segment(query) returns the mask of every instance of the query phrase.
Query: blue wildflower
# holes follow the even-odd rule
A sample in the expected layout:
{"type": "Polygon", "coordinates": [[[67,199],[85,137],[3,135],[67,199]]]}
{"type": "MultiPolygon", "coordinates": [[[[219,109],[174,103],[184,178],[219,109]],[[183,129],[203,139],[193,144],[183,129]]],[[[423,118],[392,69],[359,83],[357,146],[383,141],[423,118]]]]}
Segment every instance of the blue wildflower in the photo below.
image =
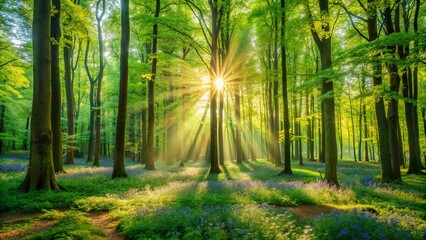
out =
{"type": "Polygon", "coordinates": [[[362,232],[361,235],[362,239],[369,239],[370,237],[368,233],[366,232],[362,232]]]}
{"type": "Polygon", "coordinates": [[[341,231],[335,236],[338,238],[339,238],[343,237],[349,233],[349,231],[345,228],[341,229],[341,231]]]}

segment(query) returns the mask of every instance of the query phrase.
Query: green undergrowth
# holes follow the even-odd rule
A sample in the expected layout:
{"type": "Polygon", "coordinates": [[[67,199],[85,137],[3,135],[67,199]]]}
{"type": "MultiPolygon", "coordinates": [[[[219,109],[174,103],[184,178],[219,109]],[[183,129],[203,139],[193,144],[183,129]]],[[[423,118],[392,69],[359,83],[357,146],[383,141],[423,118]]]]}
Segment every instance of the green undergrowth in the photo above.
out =
{"type": "MultiPolygon", "coordinates": [[[[126,167],[129,177],[125,179],[111,179],[112,167],[101,167],[97,168],[86,165],[65,166],[67,173],[57,175],[58,183],[68,191],[45,191],[21,193],[16,190],[24,177],[24,171],[0,172],[0,211],[9,212],[28,212],[43,213],[41,217],[59,222],[50,230],[40,233],[43,239],[61,235],[65,231],[75,232],[74,239],[78,239],[80,234],[93,235],[100,238],[105,237],[93,227],[83,215],[90,212],[106,212],[110,219],[119,223],[118,231],[129,239],[311,239],[328,239],[315,231],[322,231],[323,222],[333,222],[325,215],[310,221],[296,221],[296,216],[288,211],[288,207],[296,207],[302,205],[324,205],[346,210],[337,217],[349,224],[365,217],[380,229],[389,225],[401,230],[410,232],[408,239],[420,239],[426,219],[426,176],[404,175],[402,184],[380,184],[380,167],[376,162],[364,163],[341,161],[337,164],[340,187],[330,186],[321,181],[324,171],[324,164],[315,162],[305,162],[304,166],[293,164],[293,175],[276,176],[282,168],[274,168],[269,161],[259,160],[238,165],[231,163],[221,166],[223,173],[218,175],[208,175],[209,167],[205,162],[186,163],[185,167],[169,166],[156,162],[157,171],[147,171],[139,164],[128,161],[126,167]],[[378,216],[374,218],[350,211],[355,208],[360,209],[371,209],[378,216]],[[75,222],[69,229],[59,224],[70,219],[75,222]],[[88,225],[89,229],[79,228],[79,223],[88,225]],[[414,228],[406,222],[414,222],[418,227],[414,228]]],[[[340,224],[334,231],[343,230],[341,236],[366,237],[347,233],[340,224]]],[[[365,228],[371,232],[368,239],[382,235],[381,231],[365,228]]],[[[0,164],[12,164],[14,160],[3,160],[0,164]]]]}
{"type": "Polygon", "coordinates": [[[97,227],[93,226],[91,220],[83,216],[83,214],[78,212],[70,211],[72,212],[61,213],[53,211],[45,213],[41,218],[51,220],[58,220],[54,227],[26,238],[24,239],[31,240],[70,239],[79,239],[83,240],[85,239],[89,240],[106,239],[106,235],[104,231],[97,227]]]}
{"type": "Polygon", "coordinates": [[[126,238],[131,239],[222,239],[294,239],[302,233],[301,227],[297,226],[294,216],[287,210],[281,209],[277,209],[267,205],[223,205],[209,206],[207,205],[194,208],[181,206],[170,208],[169,207],[153,209],[137,209],[135,216],[127,218],[119,224],[118,229],[126,238]]]}

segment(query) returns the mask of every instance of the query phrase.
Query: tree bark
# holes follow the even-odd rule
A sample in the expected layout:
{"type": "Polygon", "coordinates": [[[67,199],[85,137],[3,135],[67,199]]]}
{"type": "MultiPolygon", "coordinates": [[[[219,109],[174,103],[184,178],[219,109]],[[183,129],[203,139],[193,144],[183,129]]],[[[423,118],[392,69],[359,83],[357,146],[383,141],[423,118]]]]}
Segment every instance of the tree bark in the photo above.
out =
{"type": "Polygon", "coordinates": [[[59,45],[61,36],[60,19],[61,8],[61,4],[60,0],[53,0],[52,5],[56,10],[55,14],[51,18],[51,38],[54,39],[51,43],[51,72],[52,76],[51,81],[52,93],[51,116],[53,143],[52,147],[53,153],[53,161],[56,174],[65,172],[63,167],[62,156],[62,142],[61,111],[61,91],[60,74],[59,45]]]}
{"type": "Polygon", "coordinates": [[[363,134],[362,128],[363,130],[362,119],[363,115],[362,114],[362,109],[363,105],[362,103],[362,99],[360,99],[360,102],[358,114],[358,127],[359,125],[358,132],[359,130],[358,139],[358,151],[359,161],[362,161],[362,132],[363,134]]]}
{"type": "Polygon", "coordinates": [[[90,73],[90,71],[88,65],[88,56],[90,45],[90,40],[87,40],[86,46],[84,63],[85,67],[86,73],[90,82],[89,98],[90,108],[89,130],[88,149],[86,164],[87,163],[93,162],[93,151],[94,139],[93,141],[94,136],[95,106],[96,106],[94,98],[94,90],[97,79],[93,79],[90,73]]]}
{"type": "Polygon", "coordinates": [[[249,104],[249,121],[250,137],[249,142],[250,148],[249,146],[251,158],[252,161],[256,161],[257,159],[256,151],[257,149],[255,145],[255,130],[253,124],[253,114],[252,101],[249,101],[248,106],[249,104]]]}
{"type": "Polygon", "coordinates": [[[284,131],[284,168],[280,174],[292,174],[291,166],[290,147],[290,117],[288,105],[288,93],[287,64],[287,58],[285,42],[286,12],[285,0],[280,0],[281,12],[281,78],[283,105],[284,114],[283,115],[284,127],[283,125],[284,131]]]}
{"type": "MultiPolygon", "coordinates": [[[[398,99],[392,98],[388,104],[388,115],[389,139],[391,159],[392,175],[392,181],[401,181],[400,164],[401,161],[399,152],[400,144],[398,137],[398,123],[399,119],[398,106],[398,99]]],[[[386,63],[390,76],[390,89],[394,96],[398,95],[399,90],[400,86],[400,77],[398,71],[398,66],[394,63],[386,63]]],[[[384,11],[384,20],[385,26],[387,30],[387,34],[389,35],[395,32],[392,20],[392,8],[388,5],[384,11]]],[[[399,6],[397,6],[395,10],[395,27],[399,29],[399,6]]],[[[396,53],[396,46],[390,46],[389,49],[391,53],[396,53]]]]}
{"type": "MultiPolygon", "coordinates": [[[[380,95],[375,101],[375,110],[378,128],[379,147],[381,167],[381,180],[384,182],[388,182],[392,181],[392,171],[390,153],[389,129],[387,120],[386,115],[383,96],[380,95]]],[[[368,0],[367,10],[368,16],[367,24],[368,26],[368,39],[370,42],[375,40],[378,38],[377,23],[377,6],[375,0],[368,0]]],[[[371,62],[373,70],[373,83],[374,87],[382,87],[382,67],[379,59],[377,58],[381,55],[376,54],[374,57],[372,62],[371,62]]]]}
{"type": "Polygon", "coordinates": [[[275,167],[280,167],[282,166],[279,142],[279,125],[280,121],[279,117],[280,113],[279,108],[279,99],[278,92],[279,88],[278,75],[279,68],[278,70],[278,43],[279,39],[278,34],[279,29],[278,24],[278,16],[273,15],[274,19],[273,20],[274,30],[273,53],[273,63],[272,61],[273,69],[273,102],[274,110],[273,127],[273,147],[274,153],[273,151],[274,156],[273,158],[275,167]]]}
{"type": "Polygon", "coordinates": [[[288,91],[287,65],[286,45],[285,47],[286,10],[285,0],[280,0],[281,12],[281,59],[282,87],[283,109],[283,117],[284,125],[283,124],[284,131],[284,168],[280,174],[292,174],[291,166],[290,147],[290,118],[289,114],[288,91]]]}
{"type": "Polygon", "coordinates": [[[219,153],[218,157],[220,165],[224,165],[224,146],[223,127],[223,121],[224,101],[224,91],[223,89],[219,91],[218,90],[219,96],[219,103],[218,122],[218,149],[219,153]]]}
{"type": "Polygon", "coordinates": [[[215,86],[215,81],[218,76],[220,76],[219,71],[218,46],[218,42],[220,27],[219,21],[220,15],[218,9],[219,0],[208,0],[211,11],[211,22],[212,26],[211,31],[211,48],[210,73],[210,144],[210,152],[209,156],[211,164],[209,174],[217,174],[222,172],[219,166],[218,155],[217,130],[217,92],[215,86]]]}
{"type": "MultiPolygon", "coordinates": [[[[417,109],[416,104],[412,104],[417,101],[417,83],[418,73],[416,68],[412,73],[411,67],[404,67],[402,75],[403,89],[403,97],[406,99],[412,99],[413,102],[407,100],[404,102],[405,108],[405,112],[406,124],[408,133],[409,151],[409,164],[407,174],[422,174],[422,166],[421,162],[419,142],[417,109]]],[[[402,7],[403,11],[403,19],[405,32],[409,32],[409,15],[406,8],[406,1],[403,1],[402,7]]],[[[398,52],[400,59],[406,59],[410,54],[410,50],[409,45],[405,47],[400,47],[398,52]]],[[[418,28],[417,24],[419,11],[419,2],[416,2],[414,21],[413,27],[415,27],[414,32],[418,32],[418,28]]]]}
{"type": "MultiPolygon", "coordinates": [[[[147,134],[147,115],[146,102],[144,103],[142,103],[141,122],[142,126],[142,141],[141,156],[141,162],[142,164],[146,164],[148,156],[147,134]]],[[[146,99],[146,94],[145,97],[146,99]]]]}
{"type": "Polygon", "coordinates": [[[51,43],[50,39],[51,19],[51,5],[50,1],[40,0],[34,0],[33,16],[33,35],[32,39],[33,43],[33,97],[31,129],[31,141],[29,167],[23,182],[19,187],[21,191],[26,192],[34,190],[59,190],[54,170],[52,151],[52,139],[51,112],[51,99],[52,95],[51,82],[51,43]]]}
{"type": "MultiPolygon", "coordinates": [[[[63,49],[64,55],[64,61],[65,83],[66,94],[67,114],[67,129],[68,139],[67,144],[68,146],[66,154],[66,164],[74,164],[74,134],[74,103],[74,89],[71,74],[72,69],[71,64],[72,59],[71,56],[72,47],[67,42],[63,49]]],[[[65,35],[65,39],[69,41],[71,39],[65,35]]]]}
{"type": "Polygon", "coordinates": [[[147,160],[146,164],[145,169],[150,170],[155,170],[155,166],[154,162],[155,158],[154,145],[154,124],[155,118],[154,113],[155,115],[154,106],[154,90],[155,82],[157,71],[157,53],[158,31],[158,26],[157,21],[159,17],[160,11],[160,0],[156,0],[156,5],[154,18],[153,31],[153,36],[152,51],[153,57],[152,61],[151,78],[148,84],[148,126],[147,149],[148,153],[147,156],[147,160]]]}
{"type": "Polygon", "coordinates": [[[101,24],[103,17],[105,13],[105,0],[98,0],[96,6],[96,17],[98,34],[99,50],[99,73],[97,79],[96,104],[95,113],[94,111],[95,117],[95,136],[94,157],[93,166],[100,167],[101,140],[101,120],[102,122],[101,113],[101,109],[102,105],[101,100],[102,84],[104,68],[104,50],[103,43],[102,28],[101,24]],[[102,9],[99,13],[99,5],[102,4],[102,9]]]}
{"type": "Polygon", "coordinates": [[[367,163],[369,161],[369,157],[368,142],[368,136],[369,138],[368,132],[367,117],[366,106],[367,105],[363,104],[362,114],[363,116],[364,134],[364,159],[367,163]]]}
{"type": "MultiPolygon", "coordinates": [[[[0,103],[0,134],[4,133],[5,131],[5,115],[6,105],[5,107],[4,103],[0,103]]],[[[0,154],[4,153],[3,152],[3,148],[4,142],[2,138],[0,138],[0,154]]]]}
{"type": "MultiPolygon", "coordinates": [[[[326,95],[322,102],[323,108],[322,117],[323,115],[324,141],[324,153],[326,166],[325,177],[326,182],[331,185],[338,185],[337,176],[337,148],[336,137],[335,114],[335,107],[333,81],[327,77],[322,79],[322,94],[326,95]]],[[[321,38],[315,29],[311,27],[311,32],[315,42],[320,52],[321,63],[322,71],[330,68],[332,64],[331,53],[331,36],[325,36],[321,38]]],[[[325,15],[324,20],[328,17],[329,13],[328,0],[319,0],[319,6],[321,13],[325,15]]],[[[321,25],[322,30],[326,33],[330,33],[330,24],[325,20],[321,25]]],[[[313,27],[313,22],[311,22],[312,27],[313,27]]]]}
{"type": "Polygon", "coordinates": [[[114,164],[113,169],[112,178],[126,178],[127,176],[124,163],[125,157],[125,140],[127,108],[128,86],[128,67],[129,49],[130,31],[129,8],[129,0],[121,0],[121,34],[120,57],[120,77],[119,98],[116,129],[114,151],[114,164]]]}
{"type": "Polygon", "coordinates": [[[240,93],[239,84],[235,83],[234,89],[235,103],[235,117],[236,131],[235,135],[236,160],[237,164],[242,164],[243,162],[243,156],[241,127],[241,112],[240,93]]]}

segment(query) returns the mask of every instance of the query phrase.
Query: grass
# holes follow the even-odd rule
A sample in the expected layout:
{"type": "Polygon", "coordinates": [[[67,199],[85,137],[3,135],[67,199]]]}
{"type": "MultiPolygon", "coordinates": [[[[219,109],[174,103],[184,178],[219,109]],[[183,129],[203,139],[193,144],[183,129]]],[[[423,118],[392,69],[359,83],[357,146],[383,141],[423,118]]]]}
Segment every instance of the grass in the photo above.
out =
{"type": "MultiPolygon", "coordinates": [[[[324,172],[324,165],[316,162],[305,162],[305,166],[299,166],[293,162],[293,175],[277,176],[281,169],[275,168],[267,161],[246,162],[241,165],[229,163],[222,167],[223,173],[218,175],[208,175],[208,165],[203,162],[190,162],[184,167],[166,166],[157,161],[157,171],[147,171],[137,163],[127,162],[127,170],[129,178],[111,180],[111,160],[105,160],[100,164],[106,167],[95,168],[78,161],[76,165],[66,166],[67,174],[57,175],[58,182],[68,191],[19,193],[17,189],[24,177],[27,160],[11,159],[0,159],[0,174],[0,212],[16,213],[39,213],[40,217],[28,221],[36,221],[45,218],[55,221],[54,227],[26,237],[30,239],[49,239],[60,238],[64,233],[72,239],[82,239],[86,236],[101,239],[106,237],[104,230],[94,226],[89,218],[91,214],[106,213],[110,221],[115,224],[119,233],[129,239],[327,239],[327,236],[339,236],[343,239],[357,238],[362,239],[389,239],[388,227],[398,229],[399,239],[423,239],[426,235],[426,176],[403,175],[403,184],[381,184],[378,180],[380,173],[380,166],[376,163],[342,161],[338,162],[338,173],[341,188],[330,187],[321,181],[321,176],[324,172]],[[346,211],[323,215],[305,221],[296,221],[296,216],[288,208],[300,205],[325,205],[346,211]],[[359,221],[369,222],[368,227],[364,224],[357,229],[343,228],[344,224],[355,224],[359,221]],[[333,223],[335,217],[343,224],[327,229],[333,223]],[[360,210],[373,211],[373,215],[360,210]]],[[[0,234],[13,230],[28,231],[28,224],[18,222],[4,227],[0,226],[0,234]]]]}

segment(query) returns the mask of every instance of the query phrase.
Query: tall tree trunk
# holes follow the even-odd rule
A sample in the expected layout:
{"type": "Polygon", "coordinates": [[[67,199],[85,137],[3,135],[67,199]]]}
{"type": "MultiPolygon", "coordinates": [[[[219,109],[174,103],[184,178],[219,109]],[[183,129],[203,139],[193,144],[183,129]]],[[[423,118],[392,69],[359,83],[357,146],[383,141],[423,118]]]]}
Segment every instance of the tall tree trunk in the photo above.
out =
{"type": "Polygon", "coordinates": [[[177,147],[178,149],[176,142],[178,140],[177,131],[177,124],[178,124],[177,120],[173,117],[175,113],[173,109],[169,109],[170,107],[169,106],[175,102],[174,91],[174,83],[172,79],[171,78],[168,82],[169,86],[167,100],[165,101],[166,109],[166,116],[164,120],[165,124],[166,134],[166,154],[165,158],[167,165],[171,166],[174,162],[174,157],[177,156],[177,147]]]}
{"type": "Polygon", "coordinates": [[[344,158],[343,157],[343,132],[341,110],[341,100],[339,106],[338,111],[339,121],[338,126],[339,124],[339,139],[340,145],[339,143],[340,147],[340,159],[344,158]]]}
{"type": "MultiPolygon", "coordinates": [[[[3,134],[5,131],[5,112],[6,106],[2,103],[0,103],[0,134],[3,134]]],[[[4,142],[2,138],[0,138],[0,154],[4,153],[3,152],[3,148],[4,142]]]]}
{"type": "Polygon", "coordinates": [[[51,102],[52,100],[51,108],[51,114],[53,142],[52,148],[53,152],[53,161],[56,174],[65,172],[63,167],[62,156],[62,138],[61,115],[61,94],[60,71],[59,50],[59,46],[61,35],[60,22],[61,4],[60,0],[53,0],[52,4],[56,11],[51,20],[51,38],[54,39],[51,43],[51,72],[52,76],[51,81],[52,93],[51,102]]]}
{"type": "MultiPolygon", "coordinates": [[[[315,125],[316,121],[314,116],[312,116],[311,121],[311,130],[310,147],[311,145],[310,152],[311,157],[310,159],[311,161],[315,161],[315,125]]],[[[312,94],[310,98],[311,104],[310,102],[311,108],[311,115],[314,115],[315,111],[315,98],[312,94]]]]}
{"type": "MultiPolygon", "coordinates": [[[[409,151],[409,165],[408,169],[407,174],[421,174],[422,166],[420,156],[420,151],[419,142],[417,109],[416,104],[412,104],[417,100],[417,90],[417,82],[418,74],[416,69],[412,72],[410,67],[404,67],[402,71],[403,93],[403,97],[406,99],[412,99],[413,102],[407,100],[404,102],[405,108],[405,112],[406,124],[408,133],[409,151]]],[[[405,32],[409,32],[409,15],[406,8],[407,4],[406,0],[404,0],[401,5],[402,7],[404,27],[405,32]]],[[[399,49],[398,54],[401,59],[406,59],[410,54],[410,50],[409,46],[397,48],[399,49]]],[[[419,2],[416,2],[414,22],[414,26],[418,28],[417,24],[419,11],[419,2]]],[[[418,29],[414,29],[414,32],[418,32],[418,29]]]]}
{"type": "Polygon", "coordinates": [[[358,132],[359,130],[358,139],[358,151],[359,161],[362,161],[362,128],[363,130],[362,119],[363,115],[362,114],[362,109],[363,105],[362,103],[362,99],[360,99],[360,102],[358,114],[358,127],[359,125],[358,132]]]}
{"type": "Polygon", "coordinates": [[[240,95],[240,91],[239,84],[235,82],[234,90],[235,104],[235,119],[236,127],[235,140],[236,156],[236,160],[237,164],[242,164],[243,160],[242,138],[241,129],[241,110],[240,95]]]}
{"type": "MultiPolygon", "coordinates": [[[[325,175],[325,181],[329,184],[334,185],[338,185],[337,176],[337,148],[336,137],[335,114],[335,105],[333,89],[333,81],[328,78],[322,78],[322,95],[331,95],[323,99],[323,125],[325,137],[324,140],[324,148],[326,168],[325,175]]],[[[311,21],[312,26],[311,31],[315,42],[320,52],[322,70],[325,70],[331,67],[332,63],[331,54],[331,36],[325,36],[321,37],[315,30],[312,22],[311,21]]],[[[324,14],[323,19],[325,19],[321,26],[323,32],[330,33],[330,26],[326,19],[329,15],[328,0],[319,0],[319,5],[321,14],[324,14]]]]}
{"type": "Polygon", "coordinates": [[[325,152],[326,147],[325,134],[325,126],[324,124],[326,120],[325,118],[324,109],[324,102],[321,100],[320,106],[321,110],[321,119],[320,130],[319,135],[320,133],[319,140],[319,145],[318,143],[319,149],[319,162],[324,163],[325,163],[326,159],[325,152]]]}
{"type": "Polygon", "coordinates": [[[218,155],[217,130],[217,92],[215,86],[215,82],[216,78],[220,76],[219,70],[218,47],[218,42],[220,27],[220,14],[218,10],[219,0],[208,0],[211,11],[211,20],[212,24],[211,33],[211,50],[210,73],[210,144],[209,142],[210,147],[209,156],[211,164],[209,174],[217,174],[222,172],[219,166],[218,155]]]}
{"type": "Polygon", "coordinates": [[[273,141],[274,157],[274,161],[275,167],[280,167],[282,166],[280,150],[279,143],[279,124],[280,122],[279,117],[280,113],[279,108],[279,97],[278,92],[279,88],[278,75],[279,68],[278,70],[278,45],[279,37],[278,32],[279,28],[278,23],[278,16],[274,16],[273,22],[274,28],[273,56],[273,103],[274,109],[273,130],[273,134],[274,138],[273,141]]]}
{"type": "Polygon", "coordinates": [[[128,67],[129,49],[130,31],[129,8],[129,0],[121,0],[121,35],[120,58],[120,76],[119,99],[118,108],[116,129],[114,151],[114,164],[113,169],[112,178],[123,178],[127,177],[124,163],[125,143],[126,121],[127,108],[128,86],[128,67]]]}
{"type": "Polygon", "coordinates": [[[50,1],[40,0],[34,0],[33,17],[33,35],[32,39],[33,43],[33,97],[31,129],[31,145],[29,165],[25,178],[19,188],[24,192],[43,189],[48,190],[59,190],[59,186],[57,183],[54,169],[52,153],[52,141],[51,110],[51,42],[50,38],[51,18],[51,5],[50,1]]]}
{"type": "Polygon", "coordinates": [[[142,138],[141,159],[141,163],[146,164],[147,162],[148,156],[147,137],[147,115],[146,102],[144,103],[142,103],[141,120],[142,128],[142,138]]]}
{"type": "MultiPolygon", "coordinates": [[[[422,107],[422,116],[423,124],[424,130],[423,128],[424,133],[424,137],[426,137],[426,108],[424,107],[422,107]]],[[[424,160],[424,164],[426,165],[426,154],[425,152],[423,156],[424,160]]]]}
{"type": "Polygon", "coordinates": [[[219,103],[218,122],[218,146],[219,154],[218,159],[219,157],[219,163],[222,165],[224,165],[224,148],[223,125],[223,121],[224,101],[224,93],[223,89],[219,91],[218,90],[219,96],[219,103]]]}
{"type": "MultiPolygon", "coordinates": [[[[379,96],[375,101],[375,110],[378,128],[379,146],[380,157],[381,167],[381,180],[384,182],[388,182],[392,181],[392,172],[390,151],[389,130],[384,103],[384,100],[382,96],[379,96]]],[[[377,23],[377,6],[375,0],[368,0],[367,12],[369,13],[369,17],[367,22],[368,28],[368,40],[373,41],[378,38],[377,23]]],[[[373,74],[373,81],[374,87],[382,87],[382,67],[379,59],[379,55],[375,55],[372,62],[373,74]]]]}
{"type": "MultiPolygon", "coordinates": [[[[418,99],[418,65],[413,66],[413,99],[416,103],[418,99]]],[[[418,110],[418,106],[419,105],[415,104],[413,105],[414,123],[416,138],[417,140],[420,138],[419,133],[419,123],[418,110]]],[[[415,33],[418,33],[418,22],[420,7],[420,0],[415,0],[415,4],[416,4],[414,17],[413,24],[413,29],[415,33]]],[[[419,141],[417,141],[416,141],[416,147],[417,147],[416,151],[418,155],[419,166],[420,165],[422,169],[425,169],[425,166],[422,166],[421,159],[421,154],[420,145],[419,141]]],[[[418,40],[414,42],[415,47],[419,45],[418,40]]],[[[426,161],[425,164],[426,166],[426,161]]]]}
{"type": "Polygon", "coordinates": [[[249,146],[251,158],[252,161],[256,161],[257,158],[256,153],[255,138],[255,132],[253,124],[253,112],[252,101],[249,100],[248,104],[249,110],[249,127],[250,131],[249,142],[249,146]]]}
{"type": "Polygon", "coordinates": [[[97,79],[96,105],[95,114],[95,136],[94,157],[93,166],[100,166],[101,141],[101,124],[102,120],[101,115],[101,100],[102,84],[104,68],[104,52],[103,43],[102,28],[101,24],[103,17],[105,13],[105,0],[98,0],[96,6],[96,17],[98,34],[99,50],[99,73],[97,79]],[[102,4],[102,9],[99,13],[99,5],[102,4]]]}
{"type": "MultiPolygon", "coordinates": [[[[401,181],[400,164],[401,160],[399,150],[401,144],[398,140],[398,124],[399,120],[398,105],[398,99],[392,98],[388,104],[388,116],[389,138],[391,158],[392,176],[392,181],[401,181]]],[[[388,5],[384,11],[384,20],[385,26],[389,35],[399,30],[399,5],[395,9],[395,30],[392,21],[392,11],[391,6],[388,5]]],[[[390,89],[394,96],[398,95],[399,90],[400,86],[400,78],[398,70],[398,66],[394,63],[386,63],[390,76],[390,89]]],[[[396,46],[390,46],[389,49],[392,53],[396,53],[396,46]]]]}
{"type": "MultiPolygon", "coordinates": [[[[102,156],[106,157],[110,157],[108,151],[107,146],[109,143],[106,132],[106,122],[104,121],[102,121],[101,126],[101,135],[102,133],[101,142],[101,151],[100,151],[102,156]]],[[[106,119],[107,112],[106,111],[102,111],[102,119],[106,119]]],[[[113,135],[113,140],[115,137],[113,133],[113,135]]],[[[116,124],[112,124],[114,128],[114,126],[116,124]]],[[[114,120],[113,122],[115,122],[114,120]]]]}
{"type": "MultiPolygon", "coordinates": [[[[23,150],[27,151],[28,149],[28,135],[30,123],[31,114],[27,115],[26,121],[26,125],[25,130],[23,144],[23,150]]],[[[3,119],[4,117],[4,112],[3,114],[3,119]]],[[[4,131],[4,126],[3,128],[3,133],[4,131]]],[[[4,109],[3,112],[5,111],[4,109]]]]}
{"type": "Polygon", "coordinates": [[[368,134],[367,116],[366,110],[366,106],[364,103],[363,105],[362,113],[363,117],[364,133],[364,159],[367,163],[369,160],[368,142],[369,135],[368,134]]]}
{"type": "MultiPolygon", "coordinates": [[[[219,70],[222,74],[220,77],[223,75],[225,61],[229,61],[228,57],[230,40],[230,36],[228,31],[229,25],[228,17],[230,14],[230,8],[225,8],[223,14],[225,15],[224,19],[225,21],[221,24],[220,35],[220,39],[219,52],[221,52],[219,62],[219,70]]],[[[220,89],[217,89],[219,101],[218,120],[218,158],[220,165],[224,165],[224,148],[223,123],[224,101],[224,97],[225,89],[224,88],[220,89]]],[[[225,0],[223,4],[228,5],[231,0],[225,0]]],[[[221,79],[224,81],[226,79],[221,79]]]]}
{"type": "Polygon", "coordinates": [[[91,75],[88,65],[88,56],[90,45],[90,40],[87,40],[84,63],[86,72],[88,76],[90,83],[89,99],[90,107],[90,112],[89,129],[88,150],[86,163],[94,162],[93,161],[93,147],[94,139],[93,141],[94,136],[95,116],[95,106],[96,106],[94,98],[94,90],[97,79],[94,79],[91,75]]]}
{"type": "Polygon", "coordinates": [[[273,103],[272,99],[273,97],[272,88],[273,84],[271,80],[269,78],[268,87],[268,107],[269,133],[269,137],[267,142],[269,143],[269,154],[270,158],[269,158],[272,163],[275,163],[275,159],[274,138],[274,118],[273,103]]]}
{"type": "MultiPolygon", "coordinates": [[[[74,90],[72,78],[71,73],[72,69],[71,62],[72,60],[71,55],[72,48],[70,44],[66,43],[63,50],[64,54],[64,59],[65,81],[66,96],[67,112],[67,129],[68,139],[67,144],[68,146],[66,154],[66,164],[74,164],[74,133],[74,103],[74,90]]],[[[66,41],[70,41],[70,37],[65,36],[66,41]]]]}
{"type": "Polygon", "coordinates": [[[305,105],[306,110],[306,114],[308,118],[307,120],[308,122],[306,130],[307,142],[307,158],[309,161],[313,161],[314,156],[313,155],[313,147],[312,142],[313,138],[312,133],[312,117],[310,111],[310,103],[311,97],[307,91],[306,93],[306,107],[305,105]]]}
{"type": "Polygon", "coordinates": [[[351,111],[352,135],[352,145],[354,154],[354,158],[355,162],[357,161],[356,154],[357,156],[356,151],[355,134],[355,124],[352,104],[352,99],[350,90],[348,94],[349,98],[349,106],[351,111]]]}
{"type": "Polygon", "coordinates": [[[158,31],[158,25],[157,21],[159,17],[160,13],[160,0],[156,0],[156,5],[154,18],[153,31],[152,56],[153,54],[152,63],[151,74],[151,78],[148,84],[148,133],[147,146],[148,154],[145,169],[150,170],[155,170],[155,166],[154,162],[155,158],[154,147],[154,136],[155,118],[154,113],[155,115],[154,106],[154,90],[155,82],[157,71],[157,53],[158,31]]]}
{"type": "MultiPolygon", "coordinates": [[[[302,140],[301,126],[300,122],[297,122],[297,134],[298,138],[297,141],[298,147],[298,151],[299,151],[297,155],[298,155],[299,166],[303,166],[304,165],[303,160],[303,156],[302,151],[303,153],[302,140]]],[[[299,96],[299,103],[297,107],[298,107],[298,117],[301,117],[302,107],[303,102],[302,101],[302,96],[299,96]]]]}
{"type": "Polygon", "coordinates": [[[298,113],[298,106],[295,94],[292,94],[292,107],[291,107],[293,110],[293,145],[293,160],[297,160],[299,158],[298,154],[299,154],[298,133],[297,121],[298,113]]]}
{"type": "MultiPolygon", "coordinates": [[[[80,71],[78,71],[77,78],[77,88],[78,90],[74,93],[76,94],[76,98],[74,102],[75,111],[74,120],[75,118],[74,125],[74,133],[77,134],[79,133],[78,128],[81,105],[81,104],[85,96],[85,93],[80,90],[81,84],[81,76],[80,71]]],[[[80,52],[82,48],[81,46],[82,44],[82,40],[80,40],[79,43],[79,47],[78,54],[76,58],[75,63],[72,67],[71,76],[72,81],[74,84],[75,76],[75,70],[77,69],[78,65],[79,58],[80,52]]],[[[80,142],[78,148],[76,152],[76,156],[81,157],[83,157],[84,153],[84,149],[83,140],[84,139],[80,138],[80,142]]],[[[83,123],[81,123],[81,127],[80,134],[83,134],[83,123]]]]}

